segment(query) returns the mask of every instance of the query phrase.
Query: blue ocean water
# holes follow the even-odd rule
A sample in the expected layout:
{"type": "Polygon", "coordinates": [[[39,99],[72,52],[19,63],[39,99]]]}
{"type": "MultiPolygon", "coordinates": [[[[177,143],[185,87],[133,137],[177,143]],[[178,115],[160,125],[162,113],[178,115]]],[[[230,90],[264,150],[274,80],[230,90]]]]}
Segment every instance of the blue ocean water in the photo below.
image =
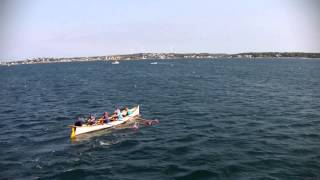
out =
{"type": "Polygon", "coordinates": [[[320,60],[300,59],[218,59],[216,60],[159,60],[157,64],[151,64],[151,60],[129,61],[121,61],[119,65],[103,62],[91,62],[23,65],[0,68],[0,179],[178,179],[320,179],[320,60]],[[69,126],[78,116],[113,111],[116,106],[133,106],[139,104],[142,118],[160,120],[159,124],[138,129],[122,128],[101,131],[71,140],[69,126]]]}

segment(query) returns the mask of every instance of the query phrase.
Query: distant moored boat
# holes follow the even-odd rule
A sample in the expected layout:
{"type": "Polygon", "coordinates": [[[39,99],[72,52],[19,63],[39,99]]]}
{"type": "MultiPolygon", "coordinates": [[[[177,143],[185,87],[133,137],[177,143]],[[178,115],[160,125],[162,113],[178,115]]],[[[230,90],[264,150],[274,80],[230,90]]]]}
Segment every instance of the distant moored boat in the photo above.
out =
{"type": "Polygon", "coordinates": [[[117,61],[112,62],[112,64],[119,64],[119,61],[115,60],[117,61]]]}

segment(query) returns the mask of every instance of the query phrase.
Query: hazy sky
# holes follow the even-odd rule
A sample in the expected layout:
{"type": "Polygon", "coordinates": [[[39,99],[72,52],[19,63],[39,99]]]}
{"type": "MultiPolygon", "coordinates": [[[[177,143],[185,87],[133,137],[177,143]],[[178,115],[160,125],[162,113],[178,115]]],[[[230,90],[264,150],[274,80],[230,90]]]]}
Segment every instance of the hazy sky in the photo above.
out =
{"type": "Polygon", "coordinates": [[[22,59],[32,57],[59,57],[105,55],[144,52],[194,52],[227,53],[273,51],[320,52],[320,3],[316,0],[228,0],[222,1],[210,0],[157,0],[78,0],[1,0],[0,5],[0,21],[1,25],[0,36],[0,59],[22,59]]]}

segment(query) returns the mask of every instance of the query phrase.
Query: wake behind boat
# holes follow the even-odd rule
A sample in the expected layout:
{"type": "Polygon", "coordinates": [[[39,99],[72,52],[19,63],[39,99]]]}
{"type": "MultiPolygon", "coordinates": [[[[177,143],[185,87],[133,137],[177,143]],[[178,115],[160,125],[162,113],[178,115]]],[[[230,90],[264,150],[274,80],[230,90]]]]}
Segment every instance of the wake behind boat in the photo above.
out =
{"type": "MultiPolygon", "coordinates": [[[[99,124],[94,124],[92,125],[86,124],[79,126],[74,125],[70,125],[71,129],[71,138],[75,138],[78,135],[91,132],[109,128],[114,127],[118,125],[123,124],[126,122],[131,120],[134,119],[140,115],[139,106],[137,106],[128,110],[132,112],[130,115],[123,117],[123,119],[121,120],[115,120],[107,123],[99,124]]],[[[123,112],[122,110],[121,114],[123,112]]]]}

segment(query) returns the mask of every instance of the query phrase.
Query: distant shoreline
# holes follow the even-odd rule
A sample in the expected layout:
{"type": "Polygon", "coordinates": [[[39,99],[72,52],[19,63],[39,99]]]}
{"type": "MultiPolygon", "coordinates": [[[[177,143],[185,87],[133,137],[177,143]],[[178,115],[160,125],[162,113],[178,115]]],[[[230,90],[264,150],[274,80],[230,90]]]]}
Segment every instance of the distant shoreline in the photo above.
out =
{"type": "Polygon", "coordinates": [[[218,59],[222,58],[227,59],[241,59],[245,58],[249,59],[273,58],[271,59],[277,58],[275,59],[290,58],[313,59],[320,58],[320,53],[311,53],[289,52],[260,52],[256,53],[249,53],[227,54],[221,54],[199,53],[146,53],[128,54],[118,55],[100,56],[80,57],[58,58],[47,57],[30,59],[19,61],[1,62],[0,66],[7,66],[25,64],[43,64],[54,63],[75,62],[101,61],[119,61],[142,60],[183,60],[206,59],[218,59]]]}

